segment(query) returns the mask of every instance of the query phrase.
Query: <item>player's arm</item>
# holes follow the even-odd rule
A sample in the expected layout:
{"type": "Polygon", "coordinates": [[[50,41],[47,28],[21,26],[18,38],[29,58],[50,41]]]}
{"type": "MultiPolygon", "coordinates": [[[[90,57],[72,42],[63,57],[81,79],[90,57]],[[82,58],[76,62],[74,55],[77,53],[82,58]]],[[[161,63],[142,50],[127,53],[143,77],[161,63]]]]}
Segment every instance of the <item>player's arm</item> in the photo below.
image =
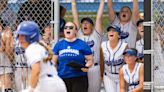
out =
{"type": "Polygon", "coordinates": [[[93,55],[92,54],[90,55],[85,55],[86,63],[86,65],[84,66],[89,67],[87,68],[82,68],[81,70],[84,72],[88,72],[88,69],[89,68],[93,65],[93,55]]]}
{"type": "Polygon", "coordinates": [[[142,64],[139,70],[139,86],[138,86],[134,89],[130,92],[143,92],[144,82],[144,65],[142,64]]]}
{"type": "Polygon", "coordinates": [[[103,79],[104,71],[104,58],[102,48],[100,48],[100,64],[101,76],[102,80],[103,79]]]}
{"type": "Polygon", "coordinates": [[[31,71],[31,80],[30,84],[31,88],[36,88],[39,78],[40,70],[40,62],[38,62],[31,65],[32,70],[31,71]]]}
{"type": "Polygon", "coordinates": [[[139,18],[139,13],[138,0],[133,0],[133,7],[132,20],[134,23],[135,25],[138,20],[139,18]]]}
{"type": "Polygon", "coordinates": [[[125,92],[125,82],[123,73],[123,69],[121,68],[119,73],[120,83],[120,92],[125,92]]]}
{"type": "Polygon", "coordinates": [[[0,44],[1,44],[0,48],[0,52],[3,52],[5,49],[5,41],[4,32],[1,33],[1,37],[0,41],[1,43],[0,44]]]}
{"type": "Polygon", "coordinates": [[[73,21],[77,26],[79,28],[80,27],[78,17],[78,13],[76,5],[76,0],[72,0],[72,9],[73,21]]]}
{"type": "Polygon", "coordinates": [[[108,8],[108,14],[110,23],[111,22],[113,22],[116,16],[115,11],[114,12],[113,7],[112,0],[108,0],[107,4],[108,8]]]}
{"type": "Polygon", "coordinates": [[[103,22],[103,18],[104,4],[104,0],[100,0],[100,3],[99,8],[97,14],[95,27],[97,31],[101,34],[103,33],[103,27],[102,29],[103,22]]]}
{"type": "Polygon", "coordinates": [[[55,64],[57,63],[58,59],[58,55],[53,55],[52,60],[55,64]]]}

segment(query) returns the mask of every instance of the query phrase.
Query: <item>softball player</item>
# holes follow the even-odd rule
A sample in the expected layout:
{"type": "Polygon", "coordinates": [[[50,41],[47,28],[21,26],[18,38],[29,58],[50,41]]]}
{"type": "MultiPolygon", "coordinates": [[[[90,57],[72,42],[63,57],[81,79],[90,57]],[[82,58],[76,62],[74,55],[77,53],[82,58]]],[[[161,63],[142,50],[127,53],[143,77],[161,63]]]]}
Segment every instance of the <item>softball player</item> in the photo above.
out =
{"type": "Polygon", "coordinates": [[[124,50],[127,48],[127,43],[126,43],[122,40],[128,37],[128,34],[126,34],[122,32],[121,31],[119,27],[115,26],[110,26],[107,28],[108,34],[108,41],[106,41],[102,42],[101,46],[103,54],[105,67],[104,70],[104,75],[103,82],[104,80],[104,85],[106,92],[120,92],[119,81],[119,71],[120,67],[124,64],[123,55],[124,50]]]}
{"type": "Polygon", "coordinates": [[[14,55],[15,59],[14,66],[15,64],[14,72],[15,80],[14,84],[15,82],[15,88],[16,92],[19,92],[25,88],[26,88],[28,79],[29,78],[28,74],[28,70],[27,61],[25,57],[25,50],[21,47],[19,42],[17,38],[16,40],[16,33],[15,36],[15,42],[14,40],[15,53],[14,55]]]}
{"type": "Polygon", "coordinates": [[[22,21],[24,22],[20,23],[17,29],[17,33],[19,41],[21,45],[25,50],[25,55],[27,59],[27,63],[30,68],[31,68],[30,73],[31,78],[30,79],[29,87],[21,92],[66,92],[66,88],[64,83],[57,75],[57,73],[53,63],[49,60],[51,60],[51,56],[50,58],[48,57],[52,54],[51,53],[47,51],[47,48],[38,43],[40,36],[40,31],[39,27],[35,22],[31,21],[22,21]]]}
{"type": "Polygon", "coordinates": [[[124,55],[124,59],[126,63],[120,70],[120,92],[125,92],[126,88],[125,90],[125,85],[127,82],[128,86],[127,84],[128,90],[128,92],[143,92],[143,88],[144,76],[144,67],[142,63],[140,63],[136,62],[137,58],[137,50],[135,49],[130,48],[132,49],[126,49],[126,51],[122,54],[124,55]]]}
{"type": "MultiPolygon", "coordinates": [[[[89,85],[88,92],[100,92],[101,83],[100,70],[100,51],[101,37],[103,33],[102,26],[102,19],[104,4],[104,0],[101,0],[98,12],[97,14],[96,23],[94,26],[94,24],[91,18],[87,17],[83,18],[81,21],[81,28],[78,32],[78,37],[84,41],[89,45],[92,50],[94,57],[94,65],[89,69],[88,73],[88,77],[89,85]],[[93,27],[95,26],[95,28],[93,27]]],[[[78,19],[78,13],[76,7],[76,1],[74,0],[72,0],[72,10],[74,22],[78,27],[78,28],[80,27],[78,19]]]]}
{"type": "Polygon", "coordinates": [[[121,30],[125,31],[123,32],[127,32],[129,33],[129,37],[125,39],[126,41],[127,43],[128,41],[128,46],[134,48],[135,46],[137,34],[137,30],[136,23],[138,21],[139,17],[138,14],[139,16],[138,4],[138,0],[133,0],[133,15],[132,12],[128,6],[126,6],[122,7],[120,13],[119,12],[119,17],[117,17],[113,9],[112,4],[112,0],[108,0],[108,11],[109,19],[112,25],[116,25],[121,27],[121,30]]]}
{"type": "Polygon", "coordinates": [[[138,52],[139,60],[140,58],[141,62],[144,62],[144,58],[143,60],[144,56],[144,52],[143,54],[144,48],[144,31],[143,20],[139,20],[137,23],[137,26],[139,34],[141,38],[141,39],[136,42],[136,48],[138,52]]]}

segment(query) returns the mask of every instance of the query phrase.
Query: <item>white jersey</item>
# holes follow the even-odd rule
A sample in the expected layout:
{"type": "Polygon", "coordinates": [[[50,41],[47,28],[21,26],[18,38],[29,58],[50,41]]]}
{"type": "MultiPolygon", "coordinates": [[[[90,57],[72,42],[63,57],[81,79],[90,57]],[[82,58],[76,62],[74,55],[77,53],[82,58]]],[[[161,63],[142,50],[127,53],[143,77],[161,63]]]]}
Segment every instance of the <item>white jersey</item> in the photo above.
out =
{"type": "Polygon", "coordinates": [[[38,43],[33,43],[31,44],[26,48],[25,53],[27,60],[28,66],[30,67],[34,64],[38,62],[40,62],[40,69],[39,80],[36,87],[34,92],[66,92],[66,88],[64,83],[61,78],[58,77],[56,69],[54,65],[51,61],[46,62],[48,63],[43,62],[43,59],[47,57],[48,55],[48,53],[45,48],[38,43]]]}
{"type": "Polygon", "coordinates": [[[88,36],[85,36],[82,31],[81,28],[78,32],[78,37],[82,40],[84,41],[90,46],[94,56],[94,63],[98,63],[99,65],[100,59],[100,50],[101,38],[101,34],[99,34],[95,28],[92,32],[93,33],[88,36]]]}
{"type": "Polygon", "coordinates": [[[44,58],[48,57],[48,53],[44,47],[37,43],[31,43],[33,44],[29,45],[27,49],[25,50],[25,54],[27,59],[27,63],[30,68],[33,64],[34,64],[38,62],[40,62],[40,66],[41,64],[40,69],[41,69],[40,71],[39,80],[40,80],[48,75],[57,75],[57,73],[56,69],[52,68],[55,66],[52,65],[51,67],[51,63],[50,61],[46,63],[44,62],[43,61],[44,58]]]}
{"type": "Polygon", "coordinates": [[[102,42],[101,46],[102,48],[104,58],[105,68],[104,73],[105,71],[105,75],[107,75],[112,79],[116,81],[120,80],[119,79],[119,75],[118,75],[120,67],[124,64],[123,53],[126,48],[127,44],[128,43],[123,42],[125,41],[119,40],[119,42],[116,47],[117,48],[111,49],[110,44],[110,42],[108,41],[102,42]]]}
{"type": "Polygon", "coordinates": [[[124,25],[120,23],[120,21],[118,17],[116,16],[115,20],[112,22],[112,25],[116,25],[122,28],[120,29],[124,32],[128,32],[129,34],[128,38],[125,39],[126,42],[128,42],[128,47],[133,48],[135,48],[135,46],[137,35],[137,31],[138,33],[136,25],[132,22],[132,20],[125,24],[124,25]]]}
{"type": "Polygon", "coordinates": [[[130,71],[127,64],[126,63],[123,67],[123,72],[124,78],[126,82],[127,84],[128,82],[128,92],[132,90],[138,86],[139,84],[139,71],[142,64],[143,63],[136,63],[135,66],[134,70],[131,72],[130,71]]]}
{"type": "Polygon", "coordinates": [[[139,40],[136,42],[136,48],[139,54],[145,54],[143,53],[144,49],[144,42],[143,38],[139,40]]]}
{"type": "Polygon", "coordinates": [[[90,69],[89,67],[88,76],[88,82],[89,86],[88,88],[88,92],[100,92],[101,83],[100,72],[100,64],[99,66],[100,60],[100,52],[101,38],[101,34],[98,33],[96,29],[95,29],[91,31],[93,32],[88,36],[85,36],[82,31],[83,30],[79,30],[78,33],[78,37],[82,40],[86,42],[90,47],[93,53],[94,57],[94,64],[90,69]]]}

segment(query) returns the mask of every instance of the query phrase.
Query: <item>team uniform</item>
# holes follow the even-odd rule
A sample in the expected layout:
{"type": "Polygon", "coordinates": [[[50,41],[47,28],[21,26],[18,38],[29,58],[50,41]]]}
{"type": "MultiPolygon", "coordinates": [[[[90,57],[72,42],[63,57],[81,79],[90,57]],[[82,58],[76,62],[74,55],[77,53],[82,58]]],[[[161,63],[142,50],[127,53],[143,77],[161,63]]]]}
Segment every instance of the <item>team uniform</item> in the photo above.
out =
{"type": "Polygon", "coordinates": [[[57,43],[53,49],[53,53],[54,51],[55,55],[58,55],[58,74],[64,81],[67,87],[67,91],[70,92],[87,92],[88,87],[88,83],[87,72],[84,72],[81,70],[76,69],[66,65],[67,64],[72,61],[77,62],[75,63],[81,64],[85,66],[86,62],[85,61],[85,55],[92,55],[92,53],[90,47],[83,41],[79,39],[76,39],[72,42],[70,42],[65,39],[63,39],[57,43]]]}
{"type": "Polygon", "coordinates": [[[82,31],[81,28],[78,32],[78,37],[82,40],[86,42],[90,47],[93,53],[94,57],[94,64],[90,69],[89,67],[88,76],[89,85],[88,92],[100,92],[101,85],[100,70],[100,52],[101,38],[101,34],[98,33],[96,29],[95,28],[89,36],[85,36],[82,31]]]}
{"type": "Polygon", "coordinates": [[[143,38],[139,40],[136,42],[136,48],[138,52],[138,56],[141,57],[145,56],[144,55],[143,50],[144,52],[144,39],[143,38]]]}
{"type": "Polygon", "coordinates": [[[15,80],[14,84],[15,82],[15,90],[18,92],[25,88],[26,88],[28,79],[29,78],[28,74],[28,70],[27,61],[25,55],[25,50],[22,48],[21,47],[18,40],[16,38],[15,40],[15,44],[14,45],[15,49],[15,53],[14,54],[15,59],[14,66],[15,64],[14,70],[15,80]]]}
{"type": "Polygon", "coordinates": [[[121,27],[121,30],[124,32],[128,32],[129,34],[128,38],[127,38],[124,40],[128,43],[128,47],[131,48],[135,48],[136,41],[137,35],[137,31],[138,33],[136,25],[135,26],[135,22],[134,24],[132,20],[125,24],[124,25],[120,23],[120,21],[118,17],[116,16],[113,22],[112,21],[112,25],[115,25],[121,27]]]}
{"type": "Polygon", "coordinates": [[[130,91],[132,90],[138,86],[139,84],[139,71],[142,64],[143,63],[136,63],[133,71],[131,73],[129,69],[128,70],[128,65],[127,64],[123,65],[122,70],[123,68],[123,73],[124,79],[126,82],[127,84],[128,82],[128,92],[132,92],[130,91]]]}
{"type": "Polygon", "coordinates": [[[107,41],[102,42],[101,47],[103,52],[104,60],[105,67],[104,70],[105,68],[104,73],[104,84],[106,92],[120,92],[119,79],[119,70],[122,66],[124,64],[123,53],[127,46],[127,42],[126,44],[123,40],[119,40],[118,44],[117,45],[114,49],[111,49],[110,44],[110,43],[111,42],[107,41]]]}
{"type": "Polygon", "coordinates": [[[34,92],[66,92],[66,88],[64,83],[60,77],[58,77],[56,69],[53,63],[51,62],[53,61],[43,62],[43,59],[47,57],[48,55],[48,53],[44,47],[39,44],[35,42],[31,44],[25,49],[25,55],[27,59],[28,66],[30,67],[34,64],[38,62],[40,62],[40,71],[39,78],[36,88],[35,87],[34,92]]]}

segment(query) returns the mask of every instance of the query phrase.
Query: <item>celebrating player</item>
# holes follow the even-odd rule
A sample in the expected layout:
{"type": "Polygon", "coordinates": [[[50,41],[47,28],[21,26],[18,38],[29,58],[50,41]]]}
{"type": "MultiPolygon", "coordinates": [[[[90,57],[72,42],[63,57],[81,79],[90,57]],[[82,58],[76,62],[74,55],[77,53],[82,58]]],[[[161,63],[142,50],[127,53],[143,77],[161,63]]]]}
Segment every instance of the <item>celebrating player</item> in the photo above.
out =
{"type": "Polygon", "coordinates": [[[67,89],[68,92],[87,92],[88,88],[88,80],[87,76],[88,68],[90,68],[93,64],[93,56],[90,48],[87,44],[87,43],[79,39],[78,40],[76,36],[77,34],[77,27],[74,23],[70,22],[67,22],[64,28],[64,32],[65,38],[57,43],[53,49],[54,55],[53,59],[56,63],[58,59],[58,74],[64,81],[66,85],[67,89]],[[74,68],[70,66],[68,66],[69,63],[73,61],[74,62],[82,65],[86,67],[84,68],[79,68],[81,69],[74,68]]]}
{"type": "MultiPolygon", "coordinates": [[[[88,73],[88,77],[89,85],[88,92],[100,92],[101,83],[100,72],[100,51],[101,37],[103,33],[102,22],[102,18],[104,7],[104,0],[99,0],[101,1],[99,7],[97,14],[95,26],[94,23],[91,18],[88,17],[82,18],[81,23],[81,29],[79,29],[78,33],[78,37],[84,41],[89,45],[92,50],[94,57],[94,65],[89,69],[88,73]]],[[[73,21],[74,21],[78,28],[80,28],[78,17],[78,14],[76,6],[76,1],[74,0],[72,0],[72,7],[73,21]]]]}
{"type": "Polygon", "coordinates": [[[103,54],[105,66],[104,73],[104,77],[103,79],[106,92],[120,92],[119,81],[119,71],[120,67],[124,64],[123,55],[124,50],[127,48],[127,43],[125,43],[123,39],[127,38],[128,36],[128,34],[127,33],[123,33],[120,29],[120,28],[114,25],[112,25],[107,28],[108,34],[108,41],[106,41],[102,42],[101,46],[103,54]]]}
{"type": "Polygon", "coordinates": [[[138,52],[139,60],[142,62],[144,62],[144,52],[143,54],[144,50],[144,31],[143,20],[139,20],[137,23],[137,27],[139,34],[141,38],[136,42],[136,48],[138,52]]]}
{"type": "Polygon", "coordinates": [[[136,23],[138,21],[139,17],[138,2],[138,0],[133,0],[133,14],[131,10],[128,6],[126,6],[122,7],[118,17],[115,13],[112,6],[112,0],[108,0],[108,8],[109,12],[108,10],[109,19],[112,25],[116,25],[121,27],[121,30],[125,31],[123,32],[127,32],[129,33],[129,37],[125,39],[127,42],[129,47],[130,47],[134,48],[135,46],[137,34],[137,30],[136,23]]]}

